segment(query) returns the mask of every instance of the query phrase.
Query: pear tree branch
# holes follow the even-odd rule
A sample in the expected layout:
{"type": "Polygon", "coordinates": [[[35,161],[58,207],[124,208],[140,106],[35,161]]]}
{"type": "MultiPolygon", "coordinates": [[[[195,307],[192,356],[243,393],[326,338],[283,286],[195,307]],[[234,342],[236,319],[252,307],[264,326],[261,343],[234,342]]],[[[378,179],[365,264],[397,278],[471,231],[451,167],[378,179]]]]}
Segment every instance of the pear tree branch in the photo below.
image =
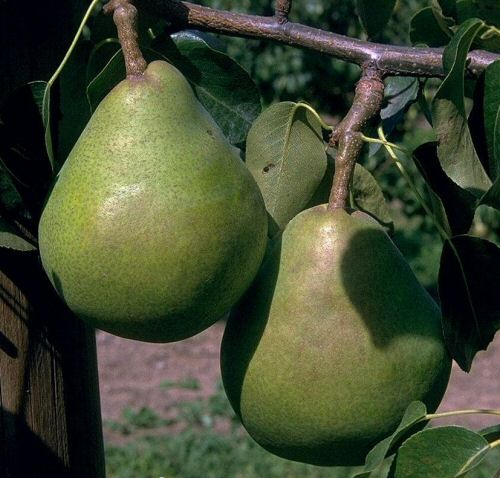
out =
{"type": "Polygon", "coordinates": [[[103,8],[105,14],[113,14],[113,20],[116,26],[120,43],[124,57],[127,77],[139,76],[143,74],[146,68],[147,64],[139,48],[138,37],[136,25],[137,21],[137,8],[128,0],[110,0],[103,8]]]}
{"type": "MultiPolygon", "coordinates": [[[[178,0],[136,0],[138,6],[164,18],[171,23],[173,29],[193,28],[227,35],[258,39],[265,39],[320,52],[327,55],[362,66],[368,62],[372,64],[386,76],[445,77],[445,72],[442,64],[443,48],[423,48],[387,45],[365,41],[287,21],[287,14],[292,2],[285,0],[277,0],[274,16],[260,16],[223,11],[178,0]]],[[[468,54],[467,75],[474,77],[479,76],[493,61],[500,59],[500,55],[482,50],[474,50],[468,54]]]]}
{"type": "Polygon", "coordinates": [[[347,208],[349,188],[355,166],[363,146],[363,130],[369,121],[377,115],[381,109],[384,95],[384,86],[381,72],[368,65],[363,71],[362,75],[356,87],[353,103],[350,109],[331,136],[330,143],[338,148],[335,160],[335,170],[332,188],[329,200],[328,209],[347,208]]]}

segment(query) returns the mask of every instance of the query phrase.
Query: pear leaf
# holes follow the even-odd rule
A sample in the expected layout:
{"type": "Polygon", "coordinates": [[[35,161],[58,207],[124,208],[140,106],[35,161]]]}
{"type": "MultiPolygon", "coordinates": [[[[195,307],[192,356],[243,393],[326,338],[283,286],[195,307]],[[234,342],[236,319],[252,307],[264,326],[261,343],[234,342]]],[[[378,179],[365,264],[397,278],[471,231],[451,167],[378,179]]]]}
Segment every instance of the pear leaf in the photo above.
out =
{"type": "Polygon", "coordinates": [[[372,174],[365,168],[361,165],[356,163],[351,188],[352,199],[354,207],[374,217],[385,227],[391,232],[393,229],[393,222],[389,208],[384,196],[381,188],[372,174]]]}
{"type": "Polygon", "coordinates": [[[261,190],[268,213],[280,229],[283,229],[290,220],[307,205],[321,182],[326,171],[327,159],[322,134],[322,127],[317,117],[302,103],[282,102],[270,106],[257,118],[249,132],[246,145],[246,164],[261,190]]]}
{"type": "MultiPolygon", "coordinates": [[[[121,48],[118,39],[114,38],[106,38],[93,47],[90,52],[85,74],[87,86],[100,74],[111,59],[121,48]]],[[[119,81],[124,78],[122,76],[116,80],[119,81]]]]}
{"type": "Polygon", "coordinates": [[[432,111],[434,128],[439,141],[438,156],[443,170],[456,184],[465,189],[479,198],[491,187],[491,183],[476,153],[467,123],[467,117],[464,100],[464,73],[468,52],[473,39],[482,25],[481,21],[477,19],[470,19],[463,23],[448,45],[445,49],[443,59],[444,69],[449,72],[437,92],[434,98],[432,111]]]}
{"type": "Polygon", "coordinates": [[[23,237],[18,229],[4,219],[0,217],[0,248],[12,249],[21,252],[29,252],[34,251],[38,248],[35,245],[23,237]]]}
{"type": "MultiPolygon", "coordinates": [[[[419,83],[417,78],[409,77],[389,77],[384,81],[385,85],[384,92],[384,101],[385,105],[380,113],[383,129],[386,135],[390,134],[398,123],[404,118],[404,114],[411,105],[417,99],[419,91],[419,83]]],[[[371,143],[369,146],[369,152],[370,156],[374,154],[380,149],[381,145],[377,143],[371,143]]]]}
{"type": "Polygon", "coordinates": [[[7,216],[15,218],[27,226],[26,219],[38,216],[45,198],[48,185],[52,179],[53,171],[46,149],[45,138],[46,131],[43,122],[43,99],[46,88],[46,82],[38,81],[23,85],[12,92],[6,97],[0,112],[1,119],[0,126],[0,201],[7,216]]]}
{"type": "Polygon", "coordinates": [[[487,66],[485,73],[483,109],[485,133],[489,160],[489,169],[490,177],[495,181],[500,175],[500,59],[487,66]]]}
{"type": "Polygon", "coordinates": [[[126,72],[122,50],[118,50],[111,58],[103,68],[93,79],[87,86],[87,97],[91,110],[94,111],[102,100],[111,90],[116,84],[125,78],[126,72]]]}
{"type": "Polygon", "coordinates": [[[51,166],[54,171],[55,168],[55,163],[53,147],[52,139],[51,126],[51,117],[50,113],[51,105],[51,99],[50,86],[46,83],[44,90],[42,101],[42,117],[44,129],[44,138],[47,156],[49,160],[51,166]]]}
{"type": "Polygon", "coordinates": [[[462,476],[480,463],[490,448],[488,442],[479,434],[465,428],[456,426],[448,426],[444,427],[431,428],[416,433],[406,440],[399,449],[394,464],[394,478],[427,478],[431,477],[448,478],[457,478],[462,476]]]}
{"type": "Polygon", "coordinates": [[[483,429],[478,432],[481,435],[490,443],[497,440],[500,440],[500,424],[496,425],[494,425],[483,429]]]}
{"type": "Polygon", "coordinates": [[[453,358],[464,371],[469,371],[475,354],[480,350],[485,350],[500,327],[500,310],[498,306],[498,284],[500,284],[500,248],[493,243],[481,238],[465,235],[460,235],[451,238],[444,243],[440,263],[440,268],[438,282],[442,309],[444,334],[447,346],[453,358]]]}
{"type": "Polygon", "coordinates": [[[410,39],[413,44],[418,45],[427,45],[431,47],[438,47],[446,45],[450,41],[450,36],[442,30],[435,17],[432,7],[425,7],[417,12],[412,18],[410,22],[410,39]]]}
{"type": "Polygon", "coordinates": [[[356,0],[356,10],[363,26],[369,37],[373,37],[379,33],[386,25],[393,11],[396,4],[396,0],[356,0]]]}
{"type": "Polygon", "coordinates": [[[431,7],[433,11],[434,16],[438,24],[442,30],[446,33],[450,33],[450,27],[454,26],[456,22],[455,20],[457,15],[456,3],[455,0],[431,0],[431,7]]]}
{"type": "Polygon", "coordinates": [[[413,431],[415,426],[423,421],[427,413],[426,404],[416,401],[409,404],[397,428],[392,435],[386,438],[380,442],[367,454],[363,471],[353,476],[353,478],[368,478],[373,471],[379,468],[394,446],[406,436],[413,431]]]}
{"type": "Polygon", "coordinates": [[[419,146],[413,153],[413,158],[417,167],[431,190],[436,196],[441,203],[445,213],[445,223],[441,224],[443,228],[453,235],[466,233],[469,229],[472,223],[476,206],[476,199],[472,194],[461,188],[448,177],[443,170],[438,159],[437,152],[437,143],[433,142],[429,142],[419,146]]]}

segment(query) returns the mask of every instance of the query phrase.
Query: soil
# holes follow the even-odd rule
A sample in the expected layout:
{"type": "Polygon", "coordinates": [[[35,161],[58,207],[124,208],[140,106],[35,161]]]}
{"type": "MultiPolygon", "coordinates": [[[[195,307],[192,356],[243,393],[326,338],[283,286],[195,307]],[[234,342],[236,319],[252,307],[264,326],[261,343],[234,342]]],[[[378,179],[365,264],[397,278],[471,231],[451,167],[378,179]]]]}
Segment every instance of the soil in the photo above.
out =
{"type": "MultiPolygon", "coordinates": [[[[100,331],[97,336],[102,414],[104,420],[119,420],[125,408],[139,409],[148,406],[161,416],[168,416],[172,406],[179,402],[209,397],[214,394],[220,380],[219,359],[219,350],[224,324],[220,322],[195,337],[180,342],[168,344],[150,344],[119,338],[100,331]],[[193,378],[198,380],[200,387],[196,390],[177,388],[162,388],[161,384],[167,381],[179,382],[193,378]]],[[[500,408],[500,334],[485,352],[480,352],[474,362],[471,373],[464,373],[454,363],[450,384],[439,410],[444,411],[474,408],[500,408]]],[[[499,422],[498,416],[474,415],[441,419],[434,424],[460,424],[474,429],[492,425],[499,422]]],[[[114,434],[107,433],[106,439],[115,439],[114,434]]]]}

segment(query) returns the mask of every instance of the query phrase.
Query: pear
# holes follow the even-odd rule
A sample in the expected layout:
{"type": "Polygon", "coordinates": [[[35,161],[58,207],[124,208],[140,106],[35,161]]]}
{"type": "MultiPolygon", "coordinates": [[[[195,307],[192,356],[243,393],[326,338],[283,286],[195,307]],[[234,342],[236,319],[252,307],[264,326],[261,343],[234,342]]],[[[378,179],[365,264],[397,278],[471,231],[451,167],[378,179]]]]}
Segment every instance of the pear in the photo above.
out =
{"type": "Polygon", "coordinates": [[[270,250],[254,283],[229,318],[222,342],[221,355],[222,377],[227,396],[246,429],[257,442],[272,453],[288,459],[317,465],[342,466],[361,465],[370,448],[395,430],[408,404],[416,400],[423,401],[431,412],[437,408],[448,382],[451,363],[443,342],[439,308],[418,282],[405,260],[380,225],[366,214],[338,209],[332,211],[322,204],[300,213],[287,225],[282,236],[270,250]]]}
{"type": "Polygon", "coordinates": [[[184,339],[205,329],[226,313],[244,293],[257,273],[265,251],[267,239],[267,216],[260,191],[238,154],[238,150],[228,143],[217,125],[195,97],[189,83],[175,67],[164,61],[153,61],[142,75],[128,77],[114,88],[101,102],[60,170],[41,217],[39,228],[39,246],[43,267],[56,290],[75,314],[94,326],[120,336],[152,342],[166,342],[184,339]]]}

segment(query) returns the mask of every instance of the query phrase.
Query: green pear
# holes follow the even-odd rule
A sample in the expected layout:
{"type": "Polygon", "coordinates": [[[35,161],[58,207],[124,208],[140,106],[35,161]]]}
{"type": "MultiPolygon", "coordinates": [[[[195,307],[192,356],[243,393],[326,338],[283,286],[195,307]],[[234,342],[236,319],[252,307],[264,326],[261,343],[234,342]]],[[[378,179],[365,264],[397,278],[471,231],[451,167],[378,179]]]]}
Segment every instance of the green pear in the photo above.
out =
{"type": "Polygon", "coordinates": [[[43,267],[56,290],[75,314],[92,325],[120,336],[146,341],[165,342],[183,339],[202,331],[226,313],[248,288],[260,266],[267,243],[267,216],[259,189],[235,149],[228,143],[217,125],[195,97],[189,83],[176,68],[164,61],[155,61],[149,65],[143,75],[129,77],[117,85],[99,105],[59,173],[43,212],[39,227],[39,245],[43,267]]]}
{"type": "Polygon", "coordinates": [[[439,308],[418,282],[405,260],[379,224],[364,213],[327,209],[325,204],[307,210],[292,219],[265,259],[257,278],[229,319],[222,342],[221,363],[223,382],[230,402],[250,435],[267,450],[284,458],[319,465],[361,465],[370,448],[395,430],[408,404],[416,400],[423,401],[431,412],[437,408],[448,382],[451,363],[443,342],[439,308]]]}

